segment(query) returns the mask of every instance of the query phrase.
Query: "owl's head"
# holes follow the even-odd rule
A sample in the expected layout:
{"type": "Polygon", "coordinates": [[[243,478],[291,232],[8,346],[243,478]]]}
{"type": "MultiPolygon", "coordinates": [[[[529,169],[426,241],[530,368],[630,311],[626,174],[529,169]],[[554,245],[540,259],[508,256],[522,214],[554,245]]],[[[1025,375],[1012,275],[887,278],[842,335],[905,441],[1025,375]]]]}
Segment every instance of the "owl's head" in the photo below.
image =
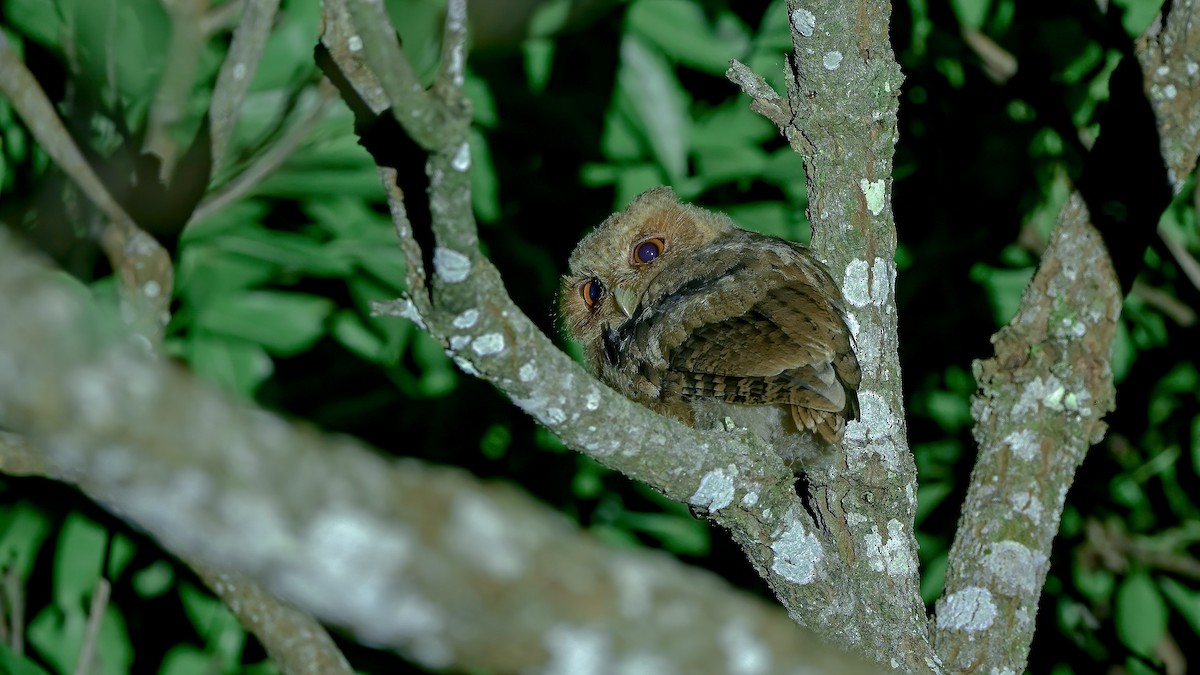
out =
{"type": "Polygon", "coordinates": [[[593,368],[598,367],[601,351],[601,335],[604,328],[618,326],[634,313],[652,280],[675,261],[685,259],[701,247],[736,227],[727,216],[682,203],[670,187],[659,187],[641,194],[622,211],[611,216],[583,239],[570,256],[568,274],[563,277],[560,294],[560,320],[572,338],[584,346],[593,368]]]}

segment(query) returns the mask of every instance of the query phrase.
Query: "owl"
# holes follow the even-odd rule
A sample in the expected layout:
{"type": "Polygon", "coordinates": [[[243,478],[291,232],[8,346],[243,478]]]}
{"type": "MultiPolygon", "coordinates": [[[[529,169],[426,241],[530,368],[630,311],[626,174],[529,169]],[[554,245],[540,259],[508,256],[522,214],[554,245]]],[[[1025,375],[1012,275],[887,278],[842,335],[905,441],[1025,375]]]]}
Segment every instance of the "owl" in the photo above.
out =
{"type": "Polygon", "coordinates": [[[569,258],[569,273],[561,280],[560,321],[566,332],[584,347],[588,364],[600,379],[630,398],[701,429],[732,424],[749,429],[771,443],[793,467],[840,442],[847,420],[857,419],[861,373],[846,322],[843,297],[824,265],[799,244],[741,229],[728,216],[680,202],[670,187],[660,187],[641,194],[624,211],[614,214],[581,241],[569,258]]]}

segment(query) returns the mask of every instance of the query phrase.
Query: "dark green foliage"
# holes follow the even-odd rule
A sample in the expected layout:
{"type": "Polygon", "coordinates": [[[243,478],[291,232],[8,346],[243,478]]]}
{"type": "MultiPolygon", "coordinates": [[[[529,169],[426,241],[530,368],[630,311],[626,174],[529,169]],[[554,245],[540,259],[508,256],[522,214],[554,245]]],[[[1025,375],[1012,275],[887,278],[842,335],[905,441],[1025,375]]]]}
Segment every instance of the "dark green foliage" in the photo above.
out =
{"type": "MultiPolygon", "coordinates": [[[[684,509],[564,448],[490,387],[458,372],[441,346],[406,321],[372,317],[370,302],[395,298],[404,287],[404,267],[371,158],[357,143],[350,111],[335,99],[297,150],[249,194],[196,223],[162,223],[155,233],[173,249],[178,283],[166,347],[172,356],[234,394],[333,432],[355,434],[386,452],[456,465],[519,484],[615,545],[661,547],[757,591],[761,585],[738,551],[684,509]]],[[[895,3],[892,37],[905,74],[893,195],[899,239],[897,294],[910,437],[920,471],[918,520],[925,601],[936,600],[972,462],[971,361],[991,354],[988,337],[1011,318],[1056,216],[1094,143],[1119,52],[1093,2],[1019,3],[1015,0],[895,3]],[[964,29],[979,31],[1020,66],[1010,78],[963,40],[964,29]]],[[[467,86],[477,118],[471,136],[474,200],[483,244],[524,312],[553,336],[555,292],[568,253],[583,233],[645,188],[670,182],[684,198],[727,211],[747,228],[803,241],[809,237],[802,160],[722,75],[730,57],[746,63],[783,91],[783,53],[791,49],[783,4],[679,0],[633,0],[594,7],[558,0],[542,4],[524,35],[477,27],[467,86]]],[[[1113,360],[1119,398],[1106,440],[1093,450],[1071,490],[1039,615],[1030,671],[1092,672],[1115,665],[1145,671],[1200,634],[1200,506],[1200,406],[1196,315],[1200,293],[1178,261],[1200,253],[1191,183],[1158,225],[1178,250],[1153,237],[1127,302],[1113,360]]],[[[186,570],[75,494],[33,479],[5,479],[0,490],[0,563],[26,585],[28,660],[0,648],[0,672],[67,672],[73,668],[91,595],[101,575],[115,585],[100,644],[104,672],[264,672],[262,651],[186,570]]],[[[136,149],[164,64],[171,24],[156,0],[8,0],[1,25],[97,163],[115,169],[136,149]]],[[[218,191],[319,107],[312,51],[318,36],[318,4],[309,0],[286,0],[230,144],[229,162],[209,187],[218,191]]],[[[71,191],[5,103],[0,100],[0,221],[22,231],[109,302],[115,294],[105,262],[61,204],[71,191]]],[[[440,2],[388,2],[410,58],[428,78],[436,64],[440,2]]],[[[179,142],[185,147],[201,125],[228,37],[221,34],[203,49],[179,142]]],[[[1129,35],[1138,35],[1159,8],[1154,0],[1113,2],[1129,35]]],[[[358,667],[391,673],[396,662],[355,651],[358,667]]]]}

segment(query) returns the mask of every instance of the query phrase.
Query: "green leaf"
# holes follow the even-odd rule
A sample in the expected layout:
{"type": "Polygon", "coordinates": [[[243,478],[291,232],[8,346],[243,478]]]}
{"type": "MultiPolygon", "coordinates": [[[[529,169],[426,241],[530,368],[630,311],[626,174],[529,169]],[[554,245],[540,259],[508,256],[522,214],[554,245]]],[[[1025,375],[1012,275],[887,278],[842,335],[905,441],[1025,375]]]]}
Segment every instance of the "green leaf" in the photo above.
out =
{"type": "Polygon", "coordinates": [[[928,392],[926,403],[928,415],[946,432],[950,433],[971,425],[972,421],[969,396],[956,392],[935,390],[928,392]]]}
{"type": "Polygon", "coordinates": [[[174,568],[164,560],[159,560],[133,574],[132,584],[138,595],[144,598],[152,598],[157,597],[168,591],[174,583],[175,579],[174,568]]]}
{"type": "Polygon", "coordinates": [[[325,321],[334,308],[333,302],[325,298],[306,294],[264,290],[224,296],[215,299],[197,310],[196,326],[217,335],[238,339],[263,346],[270,352],[283,356],[291,356],[308,348],[325,333],[325,321]]]}
{"type": "Polygon", "coordinates": [[[106,675],[122,675],[130,673],[133,660],[133,652],[126,624],[122,614],[115,605],[109,604],[105,609],[96,643],[97,661],[101,667],[100,672],[106,675]]]}
{"type": "Polygon", "coordinates": [[[489,459],[499,459],[505,455],[512,443],[512,434],[508,426],[504,424],[493,424],[486,429],[480,439],[480,449],[482,454],[489,459]]]}
{"type": "Polygon", "coordinates": [[[764,13],[759,25],[757,34],[754,39],[754,49],[756,54],[762,53],[769,54],[782,54],[792,51],[791,32],[790,22],[788,16],[788,8],[785,3],[770,3],[764,13]]]}
{"type": "Polygon", "coordinates": [[[315,195],[333,195],[350,196],[366,199],[378,199],[381,189],[376,168],[370,163],[369,156],[360,148],[363,154],[353,164],[333,163],[319,156],[313,158],[312,153],[298,152],[279,170],[263,181],[253,193],[254,195],[267,196],[298,201],[311,198],[315,195]]]}
{"type": "Polygon", "coordinates": [[[182,644],[171,648],[164,657],[157,675],[209,675],[215,671],[220,673],[219,669],[214,668],[214,657],[192,645],[182,644]]]}
{"type": "Polygon", "coordinates": [[[217,657],[219,662],[227,668],[235,667],[239,661],[245,641],[246,635],[235,617],[221,603],[218,599],[188,583],[182,583],[179,589],[179,596],[188,617],[193,626],[206,643],[207,651],[217,657]]]}
{"type": "Polygon", "coordinates": [[[1163,593],[1171,604],[1188,623],[1194,633],[1200,636],[1200,592],[1192,589],[1167,576],[1159,580],[1163,593]]]}
{"type": "Polygon", "coordinates": [[[170,21],[161,4],[155,0],[66,0],[60,5],[68,27],[67,33],[74,42],[74,60],[82,69],[75,81],[94,88],[102,93],[104,100],[112,101],[108,90],[110,83],[115,85],[123,102],[140,111],[132,117],[140,118],[153,97],[165,65],[171,31],[170,21]]]}
{"type": "Polygon", "coordinates": [[[108,552],[108,564],[105,573],[109,579],[118,579],[122,574],[136,552],[136,545],[126,536],[118,532],[113,535],[108,552]]]}
{"type": "Polygon", "coordinates": [[[614,525],[643,533],[659,541],[663,548],[676,554],[702,556],[709,552],[711,545],[710,534],[706,522],[687,516],[681,516],[670,514],[622,511],[615,520],[614,525]]]}
{"type": "Polygon", "coordinates": [[[980,262],[971,268],[970,278],[983,286],[991,302],[997,327],[1006,325],[1016,313],[1019,306],[1021,295],[1034,273],[1034,268],[1014,269],[993,268],[980,262]]]}
{"type": "Polygon", "coordinates": [[[1090,565],[1077,558],[1073,567],[1073,580],[1076,588],[1096,605],[1107,605],[1110,601],[1116,582],[1113,573],[1106,569],[1090,565]]]}
{"type": "Polygon", "coordinates": [[[58,50],[61,46],[64,28],[61,15],[55,2],[44,0],[7,0],[4,17],[11,22],[11,27],[47,47],[58,50]]]}
{"type": "Polygon", "coordinates": [[[251,86],[253,92],[280,90],[288,91],[303,84],[315,69],[312,54],[313,45],[312,36],[320,33],[321,15],[319,3],[303,2],[287,2],[276,15],[273,27],[269,34],[251,86]]]}
{"type": "Polygon", "coordinates": [[[729,207],[726,212],[742,227],[758,232],[791,240],[798,240],[802,234],[800,226],[794,212],[789,205],[779,201],[768,201],[766,202],[751,202],[729,207]]]}
{"type": "Polygon", "coordinates": [[[423,331],[417,331],[411,345],[413,357],[420,368],[417,393],[421,396],[433,398],[444,396],[453,392],[458,382],[458,372],[440,343],[423,331]]]}
{"type": "Polygon", "coordinates": [[[663,184],[664,177],[657,166],[648,164],[624,165],[618,171],[616,176],[615,209],[622,209],[638,195],[649,189],[663,184]]]}
{"type": "Polygon", "coordinates": [[[917,508],[914,521],[919,525],[933,510],[937,508],[951,492],[953,487],[950,483],[942,482],[924,482],[918,487],[917,498],[917,508]]]}
{"type": "Polygon", "coordinates": [[[545,90],[552,68],[556,45],[554,41],[548,38],[540,37],[534,37],[524,41],[521,46],[524,55],[526,78],[529,90],[535,94],[540,94],[545,90]]]}
{"type": "Polygon", "coordinates": [[[469,132],[469,138],[472,157],[471,184],[472,205],[477,218],[484,223],[493,223],[499,220],[501,212],[499,193],[499,182],[486,137],[476,129],[472,128],[469,132]]]}
{"type": "Polygon", "coordinates": [[[252,398],[259,385],[273,372],[273,362],[265,350],[259,345],[210,333],[201,329],[189,331],[187,342],[187,358],[193,373],[245,398],[252,398]]]}
{"type": "Polygon", "coordinates": [[[1192,465],[1193,471],[1200,476],[1200,416],[1192,417],[1191,432],[1191,443],[1192,465]]]}
{"type": "Polygon", "coordinates": [[[60,673],[73,672],[86,630],[87,617],[83,606],[62,607],[55,605],[47,605],[27,624],[26,635],[28,642],[47,663],[56,671],[60,673]]]}
{"type": "Polygon", "coordinates": [[[1136,653],[1146,656],[1153,654],[1154,647],[1166,633],[1168,616],[1167,608],[1162,596],[1150,575],[1142,571],[1125,577],[1116,594],[1114,617],[1117,635],[1120,641],[1136,653]]]}
{"type": "Polygon", "coordinates": [[[49,673],[34,662],[22,656],[18,656],[14,654],[7,644],[0,643],[0,673],[4,673],[8,675],[49,675],[49,673]]]}
{"type": "Polygon", "coordinates": [[[706,187],[734,181],[740,179],[752,179],[761,175],[770,157],[758,147],[753,145],[731,145],[701,148],[695,148],[696,176],[706,187]]]}
{"type": "Polygon", "coordinates": [[[616,161],[634,161],[644,159],[648,146],[625,111],[614,105],[606,112],[604,129],[601,138],[601,150],[606,158],[616,161]]]}
{"type": "Polygon", "coordinates": [[[710,23],[700,4],[688,0],[638,0],[632,3],[626,15],[626,35],[634,34],[654,46],[667,57],[690,67],[715,75],[723,75],[732,59],[743,57],[749,48],[749,35],[744,25],[732,14],[723,13],[718,32],[710,23]]]}
{"type": "Polygon", "coordinates": [[[207,246],[196,246],[182,248],[178,270],[178,292],[191,304],[203,307],[218,297],[258,285],[272,278],[276,271],[275,265],[262,259],[239,254],[232,254],[207,246]]]}
{"type": "Polygon", "coordinates": [[[384,352],[385,347],[383,339],[364,323],[362,317],[356,312],[352,310],[342,310],[335,315],[332,322],[331,331],[332,335],[343,345],[366,360],[380,362],[384,352]]]}
{"type": "Polygon", "coordinates": [[[577,464],[577,469],[572,481],[572,492],[578,499],[598,499],[604,491],[603,477],[612,472],[594,460],[584,455],[578,455],[577,464]]]}
{"type": "Polygon", "coordinates": [[[76,513],[67,514],[61,528],[54,560],[54,602],[61,607],[84,607],[96,588],[101,577],[103,563],[108,544],[108,530],[96,523],[76,513]]]}
{"type": "MultiPolygon", "coordinates": [[[[778,133],[773,125],[764,117],[753,111],[742,100],[734,100],[715,108],[696,119],[691,138],[693,149],[712,148],[744,147],[748,145],[757,145],[775,138],[778,133]]],[[[786,148],[789,153],[798,156],[792,149],[786,148]]]]}
{"type": "Polygon", "coordinates": [[[967,26],[978,29],[982,27],[991,5],[991,0],[951,0],[951,5],[961,24],[967,26]]]}
{"type": "Polygon", "coordinates": [[[655,156],[672,182],[680,181],[686,174],[690,118],[687,110],[688,98],[670,66],[661,54],[635,36],[627,35],[622,40],[620,51],[620,64],[617,76],[618,91],[617,104],[634,120],[641,133],[653,150],[655,156]]]}
{"type": "Polygon", "coordinates": [[[1137,356],[1137,351],[1133,343],[1127,324],[1127,320],[1123,317],[1117,323],[1113,341],[1111,366],[1115,383],[1119,384],[1127,377],[1137,356]]]}
{"type": "Polygon", "coordinates": [[[942,595],[945,585],[945,574],[948,563],[948,555],[944,552],[922,565],[921,574],[920,592],[925,604],[932,604],[942,595]]]}
{"type": "Polygon", "coordinates": [[[0,507],[0,566],[15,568],[19,579],[23,580],[28,578],[42,544],[50,531],[49,519],[42,511],[26,502],[21,502],[16,504],[0,507]]]}

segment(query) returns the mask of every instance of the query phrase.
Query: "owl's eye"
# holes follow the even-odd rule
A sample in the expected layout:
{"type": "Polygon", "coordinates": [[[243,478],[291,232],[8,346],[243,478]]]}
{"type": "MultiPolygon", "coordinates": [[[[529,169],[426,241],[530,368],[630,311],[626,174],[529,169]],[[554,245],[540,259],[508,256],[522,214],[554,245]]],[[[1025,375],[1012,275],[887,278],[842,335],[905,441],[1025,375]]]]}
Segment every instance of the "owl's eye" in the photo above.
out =
{"type": "Polygon", "coordinates": [[[656,236],[651,236],[636,243],[632,249],[634,263],[647,264],[652,262],[656,259],[664,252],[666,245],[664,238],[656,236]]]}
{"type": "Polygon", "coordinates": [[[603,290],[603,285],[597,278],[591,278],[580,285],[579,290],[582,297],[586,305],[590,308],[594,307],[601,297],[603,290]]]}

